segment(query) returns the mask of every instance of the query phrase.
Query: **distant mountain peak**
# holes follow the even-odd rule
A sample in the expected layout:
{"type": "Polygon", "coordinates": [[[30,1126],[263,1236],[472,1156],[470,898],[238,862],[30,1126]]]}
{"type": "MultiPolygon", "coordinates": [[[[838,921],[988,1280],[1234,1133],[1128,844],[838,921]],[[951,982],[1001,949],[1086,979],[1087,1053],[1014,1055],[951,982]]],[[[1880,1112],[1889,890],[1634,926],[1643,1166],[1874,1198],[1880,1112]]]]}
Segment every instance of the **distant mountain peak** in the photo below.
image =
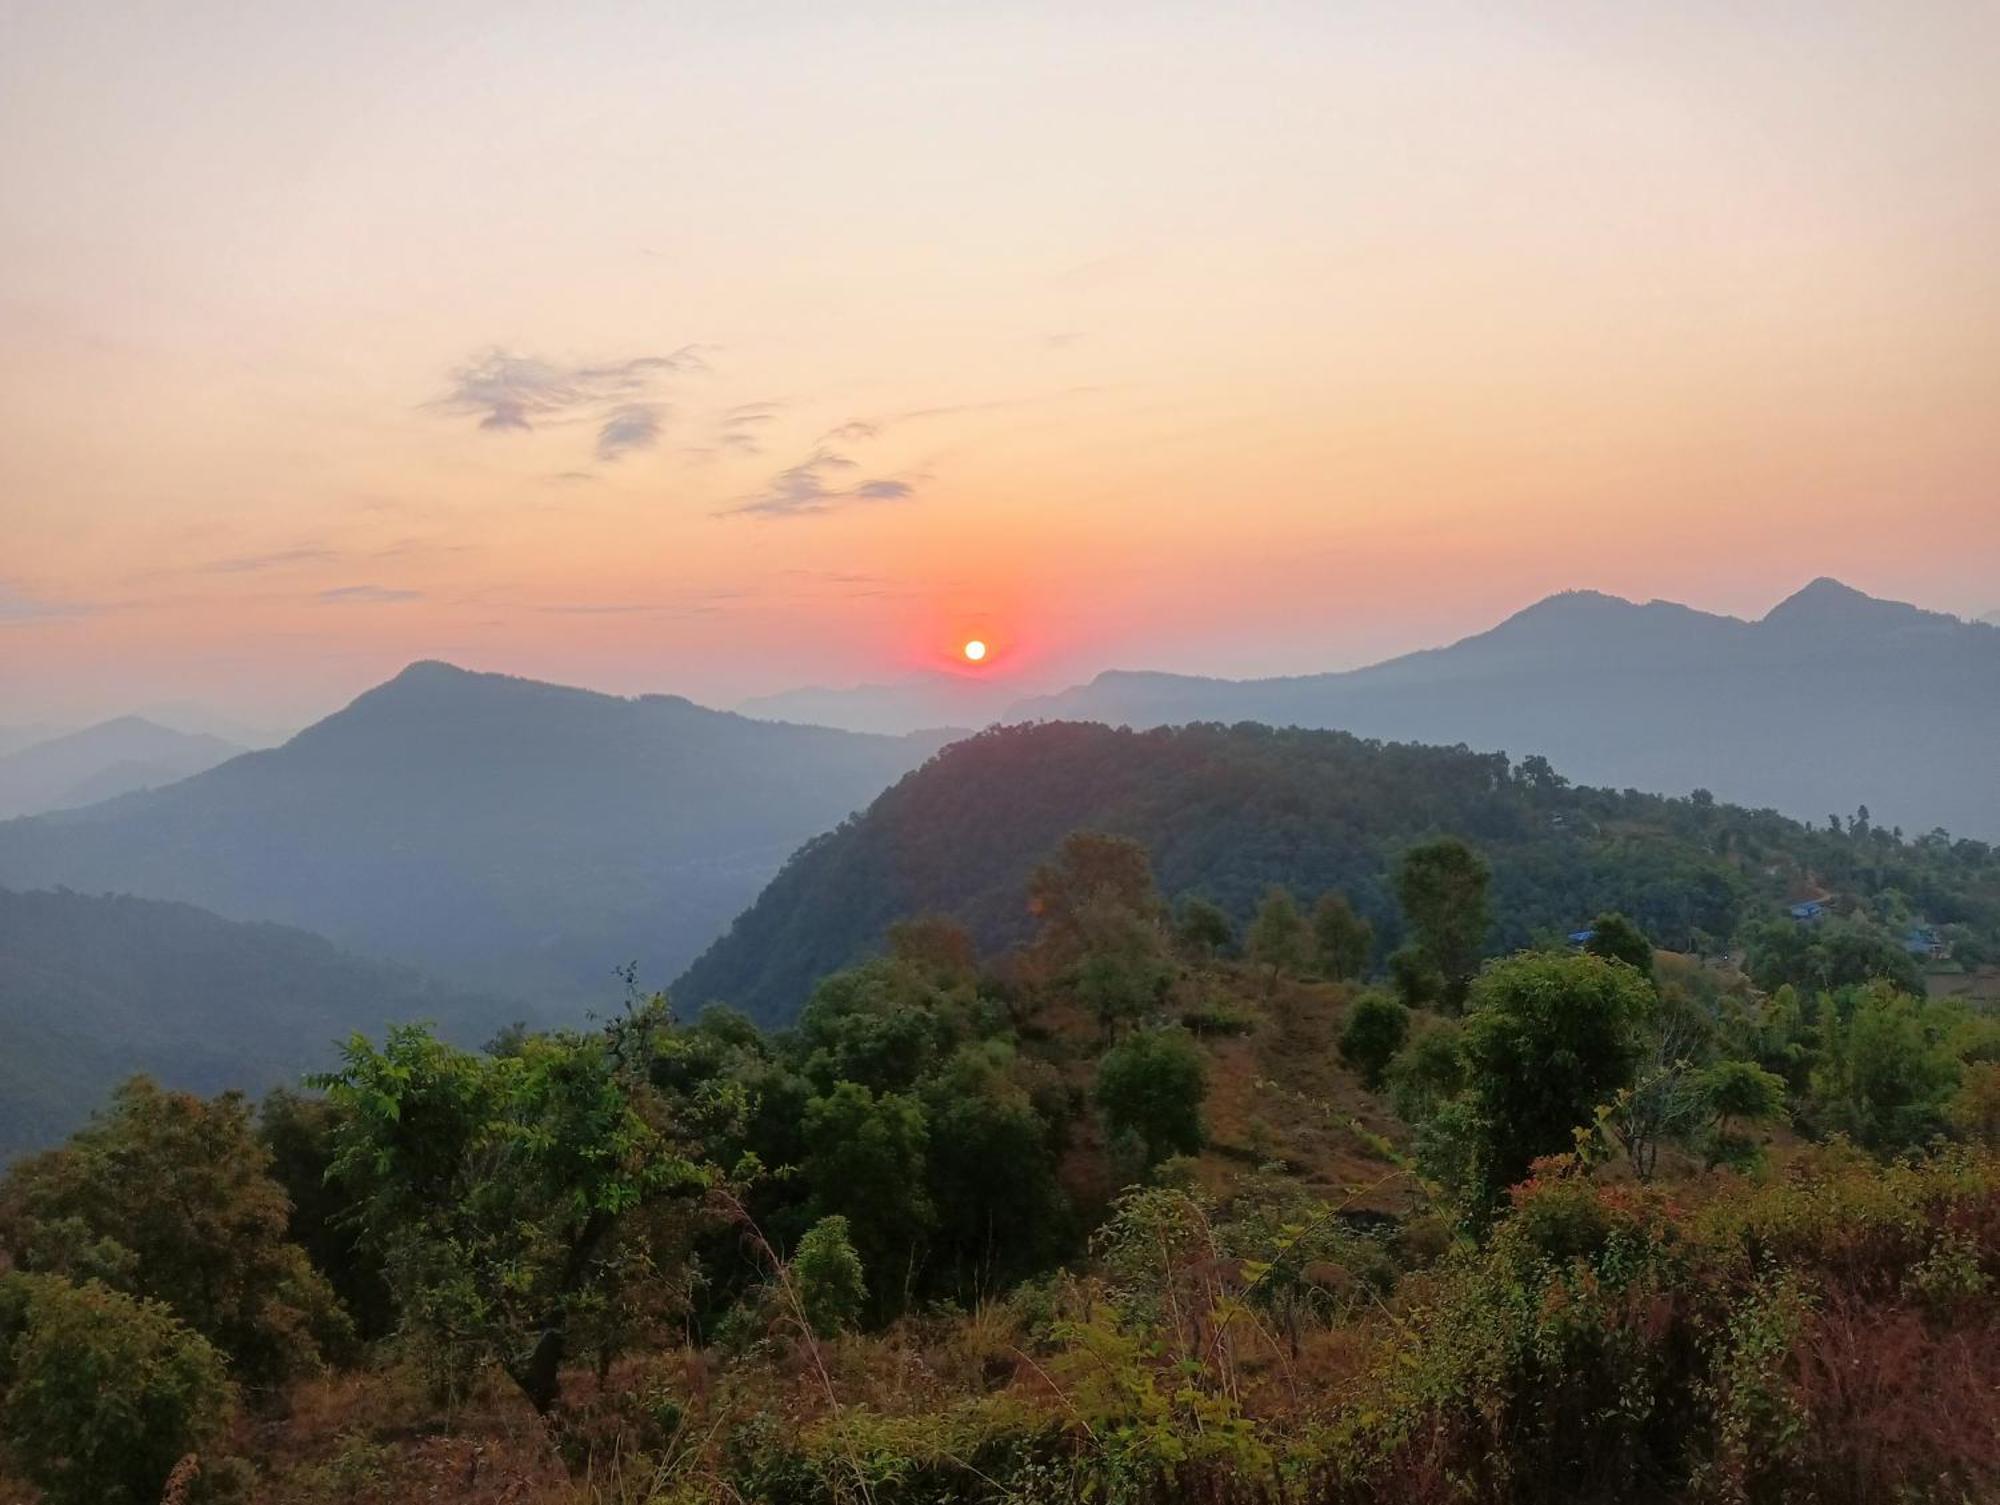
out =
{"type": "Polygon", "coordinates": [[[1764,621],[1808,611],[1818,613],[1847,610],[1885,604],[1857,589],[1829,576],[1819,576],[1770,609],[1764,621]]]}
{"type": "Polygon", "coordinates": [[[390,680],[389,684],[407,683],[412,684],[437,683],[459,680],[475,677],[474,673],[446,661],[434,659],[425,659],[412,662],[390,680]]]}
{"type": "Polygon", "coordinates": [[[1816,630],[1859,629],[1866,631],[1944,625],[1953,620],[1907,603],[1874,597],[1833,578],[1820,576],[1773,607],[1762,620],[1762,626],[1805,626],[1816,630]]]}

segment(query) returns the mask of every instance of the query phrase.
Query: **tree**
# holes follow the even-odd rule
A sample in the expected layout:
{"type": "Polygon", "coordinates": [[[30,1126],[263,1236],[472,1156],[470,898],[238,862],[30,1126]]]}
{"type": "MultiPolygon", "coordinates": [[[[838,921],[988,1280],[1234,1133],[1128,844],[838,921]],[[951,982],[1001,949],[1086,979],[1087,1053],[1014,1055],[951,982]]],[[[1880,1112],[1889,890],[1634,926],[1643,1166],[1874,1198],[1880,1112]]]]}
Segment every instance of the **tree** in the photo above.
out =
{"type": "Polygon", "coordinates": [[[1413,944],[1397,948],[1388,958],[1388,969],[1392,985],[1399,999],[1411,1010],[1426,1007],[1438,1001],[1443,991],[1444,979],[1427,954],[1413,944]]]}
{"type": "Polygon", "coordinates": [[[1037,867],[1029,882],[1029,909],[1041,921],[1041,945],[1060,965],[1097,946],[1096,927],[1107,917],[1122,913],[1157,924],[1161,906],[1146,849],[1137,841],[1099,832],[1077,831],[1066,837],[1055,860],[1037,867]]]}
{"type": "Polygon", "coordinates": [[[1326,976],[1339,981],[1359,977],[1366,966],[1372,943],[1373,931],[1369,923],[1355,914],[1344,895],[1336,893],[1321,894],[1314,908],[1312,923],[1319,965],[1326,976]]]}
{"type": "Polygon", "coordinates": [[[324,1354],[345,1345],[352,1331],[327,1283],[290,1236],[288,1199],[269,1173],[272,1156],[254,1132],[247,1102],[239,1093],[206,1100],[135,1077],[116,1090],[110,1107],[62,1147],[18,1162],[0,1189],[0,1244],[18,1267],[79,1278],[97,1276],[125,1292],[161,1302],[227,1355],[245,1382],[270,1386],[318,1367],[324,1354]]]}
{"type": "Polygon", "coordinates": [[[1235,942],[1235,929],[1228,913],[1218,905],[1199,895],[1189,895],[1181,900],[1175,923],[1175,942],[1184,955],[1195,961],[1206,961],[1228,950],[1235,942]]]}
{"type": "Polygon", "coordinates": [[[0,1431],[13,1464],[41,1489],[45,1505],[154,1505],[177,1462],[187,1454],[203,1452],[221,1437],[232,1408],[223,1355],[161,1303],[118,1292],[95,1280],[77,1284],[55,1276],[14,1274],[0,1277],[0,1431]]]}
{"type": "Polygon", "coordinates": [[[1397,1115],[1412,1125],[1421,1124],[1443,1105],[1457,1097],[1466,1084],[1461,1024],[1432,1015],[1421,1016],[1385,1073],[1397,1115]]]}
{"type": "Polygon", "coordinates": [[[1254,919],[1248,937],[1249,956],[1257,965],[1268,968],[1267,991],[1274,986],[1281,973],[1301,971],[1309,959],[1309,935],[1307,926],[1291,893],[1280,885],[1268,888],[1254,919]]]}
{"type": "Polygon", "coordinates": [[[1812,1112],[1825,1126],[1841,1129],[1871,1149],[1892,1150],[1918,1144],[1946,1127],[1949,1103],[1960,1082],[1961,1062],[1945,1040],[1949,1025],[1956,1022],[1953,1012],[1879,982],[1847,992],[1822,1004],[1823,1040],[1820,1065],[1810,1074],[1812,1112]]]}
{"type": "Polygon", "coordinates": [[[1698,1090],[1711,1118],[1707,1163],[1712,1167],[1723,1162],[1740,1163],[1755,1155],[1755,1144],[1742,1131],[1742,1126],[1770,1121],[1784,1116],[1785,1079],[1748,1061],[1727,1058],[1706,1068],[1698,1078],[1698,1090]]]}
{"type": "Polygon", "coordinates": [[[1660,1149],[1667,1143],[1684,1141],[1694,1133],[1708,1112],[1694,1063],[1700,1044],[1692,1012],[1662,1007],[1642,1043],[1631,1086],[1620,1091],[1604,1109],[1603,1126],[1624,1151],[1635,1176],[1646,1181],[1654,1174],[1660,1149]]]}
{"type": "Polygon", "coordinates": [[[620,1247],[620,1227],[642,1208],[699,1195],[720,1178],[683,1143],[670,1104],[648,1080],[655,1035],[668,1029],[664,1000],[657,998],[597,1031],[528,1036],[515,1054],[485,1057],[447,1045],[419,1026],[393,1029],[379,1049],[358,1035],[345,1046],[343,1067],[318,1083],[343,1114],[331,1174],[347,1191],[368,1244],[381,1253],[407,1329],[426,1343],[436,1381],[459,1386],[481,1361],[496,1361],[540,1413],[551,1412],[560,1397],[560,1375],[580,1314],[613,1321],[625,1257],[643,1268],[645,1251],[620,1247]]]}
{"type": "Polygon", "coordinates": [[[938,986],[947,988],[975,981],[977,970],[977,950],[969,932],[956,921],[941,915],[925,915],[891,924],[887,934],[889,956],[921,972],[938,986]]]}
{"type": "Polygon", "coordinates": [[[270,1156],[270,1173],[290,1202],[287,1232],[329,1284],[364,1342],[387,1336],[394,1326],[394,1307],[379,1255],[364,1246],[360,1233],[347,1216],[346,1200],[328,1178],[334,1155],[334,1135],[343,1115],[329,1100],[278,1088],[265,1095],[258,1108],[258,1134],[270,1156]]]}
{"type": "Polygon", "coordinates": [[[1193,1153],[1201,1148],[1205,1137],[1201,1108],[1206,1090],[1206,1074],[1202,1055],[1186,1031],[1172,1028],[1142,1032],[1113,1047],[1100,1059],[1095,1088],[1096,1099],[1113,1134],[1130,1133],[1142,1141],[1148,1165],[1175,1153],[1193,1153]]]}
{"type": "Polygon", "coordinates": [[[842,1081],[806,1105],[803,1139],[809,1148],[803,1170],[809,1192],[809,1216],[845,1215],[853,1243],[869,1273],[878,1310],[889,1314],[921,1264],[926,1240],[937,1218],[927,1190],[928,1121],[922,1104],[915,1096],[891,1092],[875,1093],[859,1083],[842,1081]]]}
{"type": "Polygon", "coordinates": [[[1807,926],[1786,919],[1766,921],[1744,929],[1745,971],[1761,990],[1774,992],[1786,983],[1811,992],[1833,991],[1880,980],[1907,994],[1923,992],[1922,971],[1907,951],[1890,936],[1863,921],[1831,919],[1807,926]]]}
{"type": "Polygon", "coordinates": [[[1086,948],[1068,972],[1067,981],[1077,998],[1098,1020],[1104,1039],[1112,1038],[1120,1026],[1137,1020],[1161,1004],[1176,972],[1165,950],[1157,924],[1102,896],[1092,901],[1086,913],[1086,948]]]}
{"type": "Polygon", "coordinates": [[[802,1237],[789,1265],[789,1275],[805,1320],[815,1335],[826,1339],[858,1323],[867,1295],[863,1265],[850,1240],[847,1218],[836,1214],[818,1220],[802,1237]]]}
{"type": "Polygon", "coordinates": [[[1396,883],[1400,903],[1418,948],[1442,978],[1441,1002],[1453,1012],[1462,1007],[1491,922],[1489,901],[1490,870],[1485,860],[1458,838],[1444,837],[1408,849],[1398,869],[1396,883]]]}
{"type": "Polygon", "coordinates": [[[964,1046],[947,1066],[923,1085],[929,1134],[927,1158],[930,1196],[935,1214],[935,1268],[954,1280],[955,1294],[974,1295],[1004,1288],[1037,1271],[1044,1257],[1053,1252],[1066,1221],[1051,1131],[1030,1090],[1035,1063],[1025,1062],[1005,1040],[987,1040],[964,1046]]]}
{"type": "Polygon", "coordinates": [[[1480,1128],[1479,1187],[1488,1202],[1524,1176],[1535,1158],[1570,1149],[1575,1129],[1593,1122],[1594,1110],[1630,1083],[1639,1047],[1638,1028],[1652,1006],[1653,989],[1630,968],[1591,955],[1525,953],[1491,964],[1472,986],[1463,1034],[1469,1097],[1480,1128]]]}
{"type": "Polygon", "coordinates": [[[1410,1030],[1410,1011],[1390,995],[1370,991],[1362,994],[1353,1004],[1339,1040],[1338,1051],[1343,1062],[1358,1073],[1369,1091],[1379,1091],[1384,1082],[1390,1062],[1402,1048],[1410,1030]]]}
{"type": "Polygon", "coordinates": [[[1604,912],[1591,923],[1590,935],[1583,948],[1588,953],[1629,964],[1650,980],[1654,971],[1654,955],[1651,943],[1635,924],[1618,912],[1604,912]]]}
{"type": "Polygon", "coordinates": [[[951,1052],[967,1032],[975,996],[969,979],[946,989],[915,965],[901,959],[879,958],[822,978],[799,1016],[796,1033],[804,1071],[823,1091],[841,1081],[857,1081],[876,1091],[905,1091],[951,1052]]]}

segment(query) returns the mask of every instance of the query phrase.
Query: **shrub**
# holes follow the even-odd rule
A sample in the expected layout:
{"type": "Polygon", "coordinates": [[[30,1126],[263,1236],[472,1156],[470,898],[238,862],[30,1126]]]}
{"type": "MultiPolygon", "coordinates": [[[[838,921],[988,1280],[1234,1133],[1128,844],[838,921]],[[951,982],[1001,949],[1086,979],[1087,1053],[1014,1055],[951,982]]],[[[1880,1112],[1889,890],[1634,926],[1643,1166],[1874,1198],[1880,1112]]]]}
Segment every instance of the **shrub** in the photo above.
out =
{"type": "Polygon", "coordinates": [[[42,1489],[47,1505],[154,1505],[180,1459],[202,1451],[221,1435],[233,1398],[221,1354],[158,1302],[130,1297],[96,1282],[78,1285],[57,1277],[16,1274],[0,1280],[0,1427],[15,1465],[42,1489]]]}
{"type": "Polygon", "coordinates": [[[1353,1004],[1338,1044],[1338,1051],[1342,1061],[1358,1073],[1369,1090],[1378,1091],[1383,1085],[1390,1062],[1402,1048],[1410,1030],[1410,1011],[1391,996],[1369,991],[1361,995],[1353,1004]]]}
{"type": "Polygon", "coordinates": [[[1113,1136],[1130,1133],[1142,1141],[1149,1165],[1175,1153],[1191,1153],[1200,1149],[1205,1137],[1201,1108],[1206,1089],[1204,1059],[1185,1030],[1165,1029],[1140,1033],[1106,1052],[1099,1064],[1095,1094],[1113,1136]]]}
{"type": "Polygon", "coordinates": [[[846,1217],[835,1215],[820,1219],[802,1237],[790,1263],[790,1277],[805,1320],[817,1336],[830,1337],[858,1322],[868,1295],[862,1263],[851,1242],[846,1217]]]}

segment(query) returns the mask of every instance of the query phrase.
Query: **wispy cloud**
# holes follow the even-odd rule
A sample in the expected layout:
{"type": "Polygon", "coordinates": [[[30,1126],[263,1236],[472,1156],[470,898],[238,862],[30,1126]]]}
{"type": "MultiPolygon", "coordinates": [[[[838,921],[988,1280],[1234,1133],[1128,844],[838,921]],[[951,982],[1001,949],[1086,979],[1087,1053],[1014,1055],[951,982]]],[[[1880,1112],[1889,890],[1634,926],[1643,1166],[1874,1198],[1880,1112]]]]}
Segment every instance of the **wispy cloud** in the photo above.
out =
{"type": "Polygon", "coordinates": [[[663,429],[665,411],[660,405],[651,403],[628,403],[615,408],[602,422],[596,442],[596,457],[603,462],[616,461],[632,451],[652,448],[658,443],[663,429]]]}
{"type": "Polygon", "coordinates": [[[0,623],[46,620],[85,615],[97,609],[89,604],[46,599],[0,583],[0,623]]]}
{"type": "Polygon", "coordinates": [[[716,447],[725,452],[752,455],[763,453],[762,434],[778,418],[779,404],[772,402],[746,403],[730,409],[722,415],[717,432],[716,447]]]}
{"type": "Polygon", "coordinates": [[[851,420],[827,431],[822,442],[843,442],[852,443],[875,438],[880,434],[882,425],[879,421],[867,420],[851,420]]]}
{"type": "MultiPolygon", "coordinates": [[[[495,349],[446,373],[446,393],[427,405],[434,410],[478,419],[478,426],[491,434],[526,432],[539,425],[596,417],[607,429],[638,407],[665,377],[706,369],[701,346],[687,344],[665,356],[640,356],[598,364],[572,364],[495,349]]],[[[614,445],[618,453],[641,444],[614,445]]],[[[646,442],[659,438],[657,425],[646,442]]]]}
{"type": "Polygon", "coordinates": [[[300,565],[333,563],[340,557],[336,550],[320,545],[309,545],[260,553],[232,556],[208,561],[189,567],[188,573],[205,574],[230,574],[249,573],[300,565]]]}
{"type": "Polygon", "coordinates": [[[317,600],[324,604],[378,604],[407,602],[422,599],[423,593],[416,590],[384,587],[376,584],[359,584],[322,590],[317,595],[317,600]]]}
{"type": "Polygon", "coordinates": [[[914,487],[906,480],[890,477],[854,479],[851,484],[843,484],[859,467],[855,461],[822,446],[801,462],[778,473],[762,490],[723,511],[723,515],[790,517],[823,513],[854,505],[907,500],[914,494],[914,487]]]}

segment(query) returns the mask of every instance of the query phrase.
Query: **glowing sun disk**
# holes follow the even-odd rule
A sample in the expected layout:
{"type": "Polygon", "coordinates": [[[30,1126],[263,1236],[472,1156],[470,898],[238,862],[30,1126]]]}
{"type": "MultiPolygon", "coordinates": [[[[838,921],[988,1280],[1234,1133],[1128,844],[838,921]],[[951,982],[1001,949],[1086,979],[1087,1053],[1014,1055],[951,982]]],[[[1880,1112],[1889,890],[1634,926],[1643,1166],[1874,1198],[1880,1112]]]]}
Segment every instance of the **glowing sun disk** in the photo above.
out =
{"type": "Polygon", "coordinates": [[[988,650],[985,642],[978,639],[973,639],[968,641],[963,645],[962,652],[965,659],[970,662],[978,662],[984,659],[988,650]]]}

